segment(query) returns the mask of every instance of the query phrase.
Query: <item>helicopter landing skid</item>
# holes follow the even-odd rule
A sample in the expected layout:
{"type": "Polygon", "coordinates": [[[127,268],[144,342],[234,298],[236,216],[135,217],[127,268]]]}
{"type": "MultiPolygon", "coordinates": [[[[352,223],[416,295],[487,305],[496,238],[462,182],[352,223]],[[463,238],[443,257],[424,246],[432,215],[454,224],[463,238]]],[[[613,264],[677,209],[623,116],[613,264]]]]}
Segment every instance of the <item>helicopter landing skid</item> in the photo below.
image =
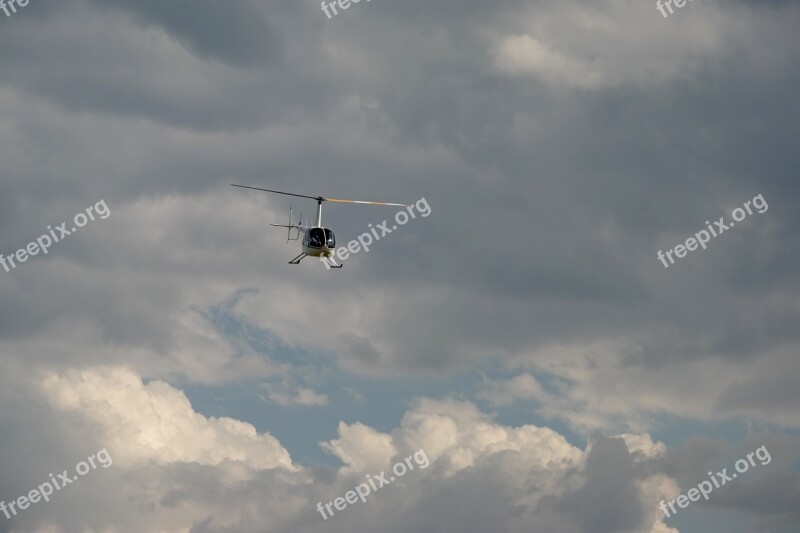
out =
{"type": "Polygon", "coordinates": [[[320,258],[325,264],[327,268],[342,268],[343,265],[338,264],[333,258],[333,257],[328,256],[324,256],[320,258]]]}
{"type": "Polygon", "coordinates": [[[299,264],[302,259],[308,255],[309,254],[303,253],[302,253],[290,261],[289,260],[289,264],[299,264]]]}

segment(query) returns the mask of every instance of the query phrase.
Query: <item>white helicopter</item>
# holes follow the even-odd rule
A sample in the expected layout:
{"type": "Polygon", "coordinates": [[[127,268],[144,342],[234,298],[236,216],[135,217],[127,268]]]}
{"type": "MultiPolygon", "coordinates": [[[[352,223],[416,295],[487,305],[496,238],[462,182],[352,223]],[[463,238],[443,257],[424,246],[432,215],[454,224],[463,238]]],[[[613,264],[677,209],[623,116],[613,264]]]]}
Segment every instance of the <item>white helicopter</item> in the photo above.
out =
{"type": "Polygon", "coordinates": [[[288,228],[287,242],[300,239],[300,233],[304,234],[302,242],[302,252],[288,263],[291,264],[299,264],[301,260],[307,256],[319,257],[332,268],[340,268],[344,265],[338,265],[333,257],[336,242],[334,232],[330,229],[322,226],[322,203],[326,201],[340,203],[348,203],[405,207],[409,206],[405,204],[363,201],[346,200],[296,194],[242,185],[230,184],[237,187],[316,200],[318,204],[316,220],[316,225],[312,227],[302,226],[302,212],[296,225],[292,223],[292,204],[290,204],[290,217],[288,225],[276,224],[269,224],[272,226],[288,228]],[[291,229],[297,229],[296,238],[291,237],[291,229]]]}

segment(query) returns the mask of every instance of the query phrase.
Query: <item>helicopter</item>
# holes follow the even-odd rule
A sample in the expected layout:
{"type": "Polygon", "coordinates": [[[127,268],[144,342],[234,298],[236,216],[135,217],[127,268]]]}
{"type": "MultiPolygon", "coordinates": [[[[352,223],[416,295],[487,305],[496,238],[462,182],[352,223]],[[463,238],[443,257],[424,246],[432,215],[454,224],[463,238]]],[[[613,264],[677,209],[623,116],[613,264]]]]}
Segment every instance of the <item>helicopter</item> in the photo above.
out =
{"type": "Polygon", "coordinates": [[[292,204],[290,204],[290,211],[289,224],[270,224],[271,226],[288,228],[287,233],[287,242],[299,240],[302,233],[303,235],[301,253],[288,262],[294,265],[299,264],[301,260],[307,256],[318,257],[331,268],[340,268],[344,265],[337,264],[333,256],[336,242],[334,232],[329,228],[322,226],[322,202],[347,203],[404,207],[410,207],[405,204],[336,199],[319,196],[304,195],[243,185],[230,184],[235,187],[304,198],[317,200],[316,224],[312,227],[302,225],[302,212],[296,225],[292,223],[292,204]],[[292,239],[292,229],[297,230],[296,236],[292,239]]]}

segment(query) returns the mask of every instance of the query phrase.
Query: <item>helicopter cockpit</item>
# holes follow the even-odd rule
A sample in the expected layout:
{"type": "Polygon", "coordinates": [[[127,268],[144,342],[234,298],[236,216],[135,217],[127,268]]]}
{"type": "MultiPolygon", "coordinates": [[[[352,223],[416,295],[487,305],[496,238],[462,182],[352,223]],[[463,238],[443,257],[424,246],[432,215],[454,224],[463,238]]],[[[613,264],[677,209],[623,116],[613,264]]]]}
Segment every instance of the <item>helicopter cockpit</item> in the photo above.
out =
{"type": "Polygon", "coordinates": [[[335,248],[335,236],[332,230],[325,228],[316,228],[310,228],[306,233],[304,244],[310,248],[323,248],[323,246],[327,246],[329,248],[335,248]]]}

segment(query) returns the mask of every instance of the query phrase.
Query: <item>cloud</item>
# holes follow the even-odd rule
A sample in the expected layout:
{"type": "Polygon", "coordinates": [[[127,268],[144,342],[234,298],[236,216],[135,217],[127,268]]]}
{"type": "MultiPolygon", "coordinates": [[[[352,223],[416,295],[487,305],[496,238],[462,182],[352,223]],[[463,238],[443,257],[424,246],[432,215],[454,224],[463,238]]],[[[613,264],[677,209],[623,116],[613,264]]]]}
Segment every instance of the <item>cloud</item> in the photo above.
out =
{"type": "Polygon", "coordinates": [[[62,374],[50,373],[41,380],[40,387],[55,409],[78,417],[100,434],[111,452],[129,468],[137,462],[151,461],[164,465],[190,462],[205,465],[218,465],[224,461],[239,461],[254,469],[283,468],[289,470],[295,469],[289,454],[274,437],[268,434],[258,434],[252,425],[229,418],[208,418],[194,411],[186,396],[179,390],[161,381],[154,381],[144,384],[140,376],[128,369],[117,367],[95,367],[79,371],[75,370],[62,374]]]}
{"type": "Polygon", "coordinates": [[[583,88],[595,88],[609,84],[597,70],[589,63],[582,63],[559,53],[529,35],[520,35],[506,38],[500,45],[496,53],[496,65],[502,71],[511,74],[523,74],[528,73],[540,75],[547,80],[557,83],[562,83],[583,88]]]}
{"type": "Polygon", "coordinates": [[[478,397],[488,402],[494,406],[505,406],[521,400],[535,400],[543,397],[545,393],[540,384],[534,375],[527,373],[523,373],[504,381],[489,381],[483,386],[482,390],[478,393],[478,397]]]}
{"type": "Polygon", "coordinates": [[[311,389],[303,387],[299,387],[292,393],[283,392],[274,385],[267,385],[267,395],[270,401],[282,406],[289,406],[293,405],[304,406],[323,406],[328,404],[328,395],[316,393],[311,389]]]}
{"type": "Polygon", "coordinates": [[[379,432],[361,423],[349,424],[340,421],[338,428],[339,438],[326,442],[321,442],[320,446],[328,452],[336,456],[344,463],[343,472],[352,472],[359,473],[380,468],[385,468],[397,451],[390,436],[379,432]]]}
{"type": "MultiPolygon", "coordinates": [[[[585,452],[577,449],[552,430],[531,425],[512,427],[497,424],[470,403],[447,400],[420,399],[404,416],[400,425],[389,433],[380,433],[362,424],[339,424],[339,438],[323,444],[331,453],[335,453],[346,464],[339,471],[340,475],[361,479],[364,473],[374,474],[422,448],[432,463],[430,469],[403,477],[404,491],[421,491],[417,494],[397,494],[403,500],[413,498],[414,511],[404,513],[403,525],[387,526],[389,531],[431,530],[442,531],[484,531],[490,521],[495,531],[550,531],[670,531],[654,511],[653,497],[661,495],[664,488],[670,486],[663,475],[644,474],[634,466],[647,459],[645,455],[629,453],[624,440],[597,437],[585,452]]],[[[648,435],[629,435],[625,438],[638,443],[638,449],[665,450],[663,443],[654,443],[648,435]]]]}
{"type": "MultiPolygon", "coordinates": [[[[385,433],[363,423],[339,423],[337,437],[321,445],[344,463],[339,469],[309,468],[294,464],[281,444],[270,435],[258,433],[250,424],[228,418],[207,418],[195,412],[180,390],[157,380],[145,384],[137,374],[123,367],[97,367],[43,375],[35,388],[14,387],[26,391],[28,406],[44,400],[45,416],[15,422],[16,426],[60,436],[39,441],[46,447],[82,449],[88,445],[87,438],[107,446],[115,464],[83,479],[47,506],[40,506],[16,519],[22,529],[82,530],[112,527],[118,531],[154,530],[265,531],[270,533],[366,531],[380,519],[389,533],[423,530],[478,533],[493,523],[494,530],[515,533],[538,531],[576,532],[646,531],[650,533],[676,533],[664,523],[656,504],[680,488],[674,477],[691,480],[720,457],[706,446],[700,463],[676,472],[699,447],[671,450],[647,434],[627,434],[616,437],[593,436],[585,450],[578,449],[553,430],[532,425],[514,426],[499,424],[470,402],[442,399],[418,398],[394,428],[385,433]],[[368,501],[338,513],[326,522],[316,511],[316,502],[329,502],[362,482],[366,473],[375,476],[420,449],[425,451],[430,467],[414,470],[369,497],[368,501]],[[120,490],[132,500],[119,499],[120,490]]],[[[797,444],[769,440],[775,463],[790,461],[800,450],[797,444]]],[[[15,481],[14,486],[34,486],[40,468],[15,481]]],[[[4,457],[26,451],[5,449],[4,457]]],[[[750,489],[742,483],[743,495],[750,489]]]]}
{"type": "MultiPolygon", "coordinates": [[[[733,52],[750,69],[759,71],[761,59],[754,56],[754,50],[731,44],[740,41],[743,35],[753,36],[765,31],[764,21],[750,18],[749,8],[711,1],[701,5],[689,4],[690,10],[683,10],[669,20],[663,20],[654,5],[615,0],[605,0],[590,4],[570,1],[521,9],[515,21],[508,23],[510,34],[493,35],[493,66],[502,74],[537,78],[553,86],[587,90],[603,90],[635,84],[646,88],[672,82],[696,79],[707,67],[707,59],[730,60],[733,52]],[[518,33],[516,29],[525,27],[526,33],[518,33]]],[[[765,14],[770,19],[768,24],[781,30],[770,38],[783,39],[788,28],[780,21],[781,13],[796,15],[796,8],[788,6],[765,14]]],[[[788,62],[791,53],[784,49],[776,52],[769,61],[774,65],[788,62]]]]}

